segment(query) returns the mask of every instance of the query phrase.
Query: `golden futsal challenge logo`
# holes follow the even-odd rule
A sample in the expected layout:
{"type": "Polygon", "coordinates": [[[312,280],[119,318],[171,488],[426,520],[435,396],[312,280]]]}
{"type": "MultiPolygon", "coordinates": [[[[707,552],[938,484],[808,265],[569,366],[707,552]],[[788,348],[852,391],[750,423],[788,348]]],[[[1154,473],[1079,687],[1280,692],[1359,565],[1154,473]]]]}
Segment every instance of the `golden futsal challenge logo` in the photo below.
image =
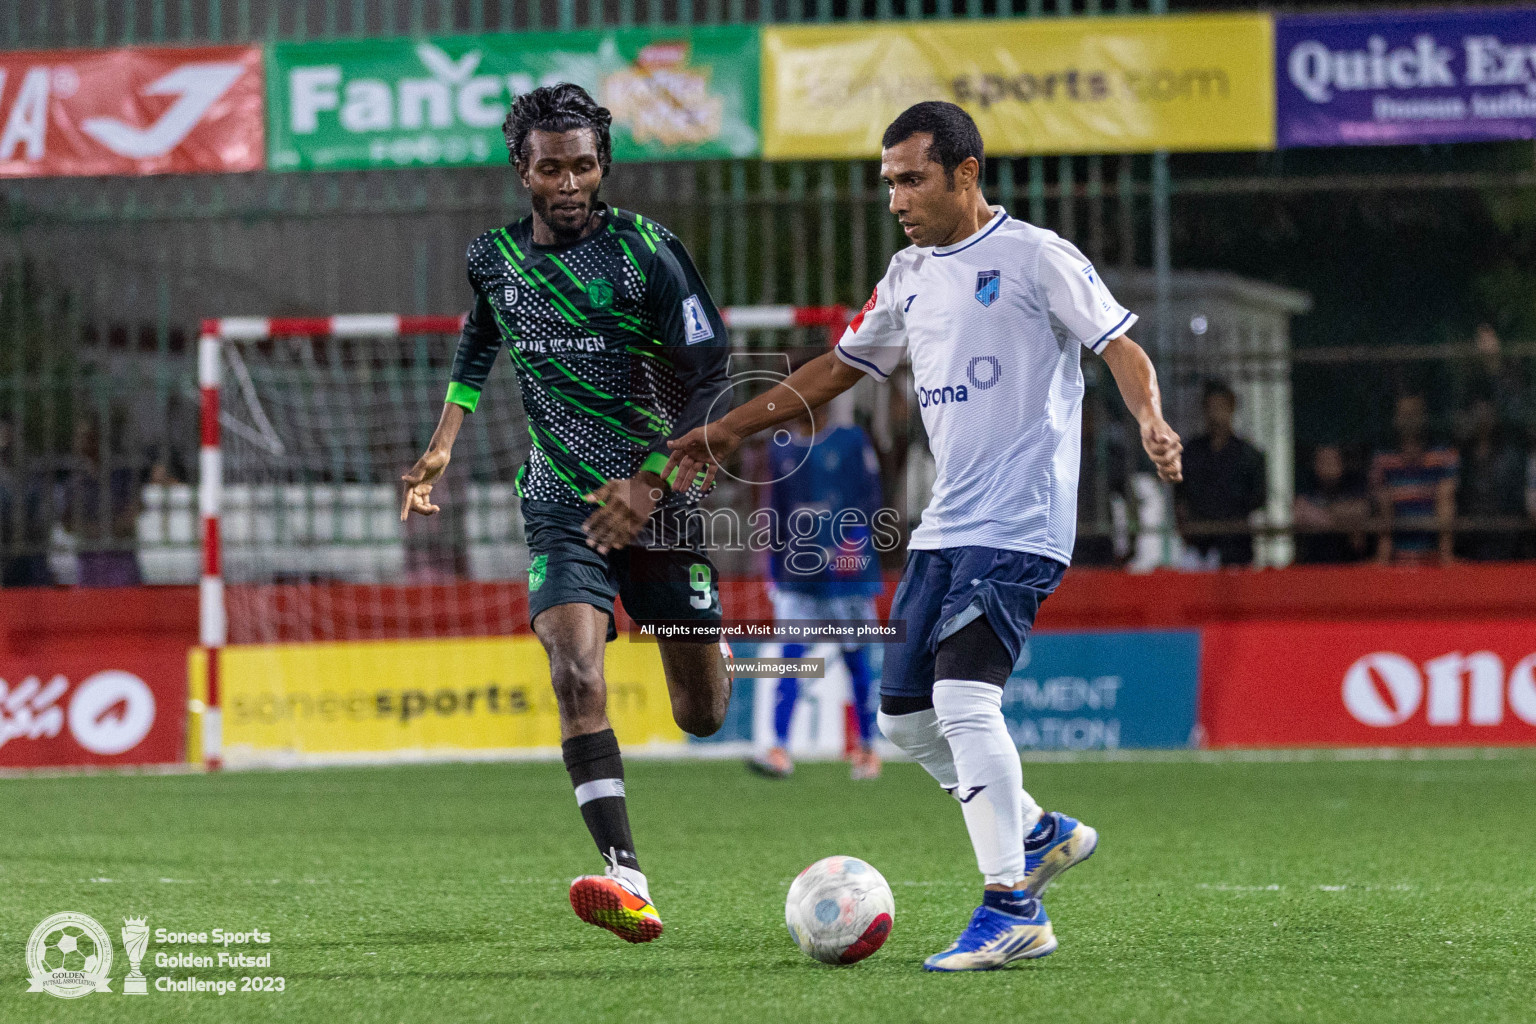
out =
{"type": "MultiPolygon", "coordinates": [[[[74,912],[63,912],[46,918],[33,930],[26,947],[26,960],[29,976],[28,992],[44,992],[65,999],[79,998],[94,992],[110,992],[110,977],[114,956],[111,937],[103,926],[90,916],[74,912]]],[[[125,917],[121,935],[131,969],[123,981],[122,993],[126,995],[147,995],[147,980],[140,969],[150,939],[150,931],[145,917],[125,917]]]]}

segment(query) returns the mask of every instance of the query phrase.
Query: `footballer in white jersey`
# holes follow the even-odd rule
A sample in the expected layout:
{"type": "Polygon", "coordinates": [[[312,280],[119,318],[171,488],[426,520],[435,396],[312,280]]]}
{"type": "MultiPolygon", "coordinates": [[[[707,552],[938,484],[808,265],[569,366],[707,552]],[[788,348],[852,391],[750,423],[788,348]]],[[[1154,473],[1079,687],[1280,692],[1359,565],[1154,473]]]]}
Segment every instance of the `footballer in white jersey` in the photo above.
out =
{"type": "Polygon", "coordinates": [[[892,603],[891,620],[905,622],[904,642],[888,646],[881,683],[880,728],[959,801],[984,882],[983,900],[955,944],[924,961],[932,971],[986,970],[1053,952],[1058,943],[1039,897],[1053,878],[1095,852],[1099,836],[1090,826],[1058,812],[1045,813],[1023,788],[1021,764],[1001,710],[1002,689],[1024,647],[1040,605],[1062,580],[1073,548],[1079,468],[1083,348],[1105,361],[1139,427],[1143,446],[1164,480],[1181,479],[1181,441],[1163,418],[1156,374],[1147,354],[1125,334],[1137,319],[1113,298],[1092,266],[1070,242],[987,204],[981,190],[984,147],[974,120],[955,104],[924,101],[903,112],[883,134],[881,174],[890,191],[890,207],[912,244],[894,256],[875,292],[833,349],[797,370],[775,388],[675,441],[665,474],[712,473],[750,435],[821,405],[868,375],[885,381],[905,357],[937,467],[933,496],[911,538],[906,568],[892,603]]]}

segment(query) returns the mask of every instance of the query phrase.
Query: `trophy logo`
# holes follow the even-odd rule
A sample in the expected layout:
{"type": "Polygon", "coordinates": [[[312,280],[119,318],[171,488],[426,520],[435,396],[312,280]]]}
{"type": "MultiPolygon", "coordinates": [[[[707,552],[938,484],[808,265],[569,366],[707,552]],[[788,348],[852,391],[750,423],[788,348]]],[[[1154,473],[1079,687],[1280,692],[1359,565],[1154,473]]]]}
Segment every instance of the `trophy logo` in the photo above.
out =
{"type": "Polygon", "coordinates": [[[150,932],[145,917],[134,918],[125,918],[121,934],[126,954],[130,962],[130,971],[124,980],[122,990],[123,995],[138,994],[147,994],[147,980],[139,968],[147,948],[150,932]]]}

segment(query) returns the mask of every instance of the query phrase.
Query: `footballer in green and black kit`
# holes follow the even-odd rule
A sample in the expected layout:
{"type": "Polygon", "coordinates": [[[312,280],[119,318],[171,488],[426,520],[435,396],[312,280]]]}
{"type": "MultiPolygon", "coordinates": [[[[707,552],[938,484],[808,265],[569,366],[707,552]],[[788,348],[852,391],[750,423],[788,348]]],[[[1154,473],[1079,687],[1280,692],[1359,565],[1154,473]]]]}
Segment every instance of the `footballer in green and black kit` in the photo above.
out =
{"type": "Polygon", "coordinates": [[[664,620],[720,621],[716,570],[702,549],[702,530],[697,517],[685,514],[702,497],[698,485],[673,484],[632,546],[602,554],[587,545],[582,526],[594,508],[584,497],[607,482],[648,470],[660,474],[668,459],[667,441],[728,412],[728,341],[725,325],[683,244],[666,228],[638,214],[599,204],[597,228],[568,246],[535,245],[531,217],[481,235],[468,249],[468,277],[477,297],[455,357],[447,399],[471,412],[503,343],[510,352],[527,416],[532,448],[516,478],[532,561],[529,573],[530,619],[556,604],[586,603],[609,611],[609,640],[614,639],[613,600],[616,594],[636,622],[664,620]]]}

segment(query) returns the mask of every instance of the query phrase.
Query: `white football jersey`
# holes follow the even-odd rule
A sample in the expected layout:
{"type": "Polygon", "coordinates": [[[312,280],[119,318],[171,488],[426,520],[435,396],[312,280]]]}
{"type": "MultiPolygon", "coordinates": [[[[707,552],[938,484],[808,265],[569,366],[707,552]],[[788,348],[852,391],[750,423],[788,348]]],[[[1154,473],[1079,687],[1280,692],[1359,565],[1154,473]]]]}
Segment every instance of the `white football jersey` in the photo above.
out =
{"type": "Polygon", "coordinates": [[[883,381],[909,355],[920,409],[937,467],[932,497],[910,542],[911,549],[935,549],[975,545],[1041,554],[1068,564],[1075,539],[1083,385],[1079,346],[1100,352],[1108,341],[1125,333],[1138,320],[1112,297],[1088,259],[1054,232],[1009,217],[1001,207],[993,207],[994,217],[977,234],[948,247],[909,247],[897,253],[868,303],[845,332],[834,350],[843,361],[883,381]]]}

